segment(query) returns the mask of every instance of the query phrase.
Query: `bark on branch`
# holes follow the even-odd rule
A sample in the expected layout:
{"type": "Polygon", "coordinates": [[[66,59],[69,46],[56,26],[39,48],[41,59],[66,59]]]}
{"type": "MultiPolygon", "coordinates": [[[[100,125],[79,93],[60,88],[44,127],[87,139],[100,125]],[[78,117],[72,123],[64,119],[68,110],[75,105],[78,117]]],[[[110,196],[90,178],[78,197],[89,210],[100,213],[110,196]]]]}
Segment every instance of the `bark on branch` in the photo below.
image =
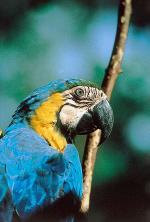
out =
{"type": "MultiPolygon", "coordinates": [[[[121,71],[121,65],[124,53],[124,50],[127,37],[130,19],[131,15],[132,7],[132,0],[120,0],[118,12],[118,21],[116,35],[111,57],[107,68],[105,74],[101,87],[103,90],[107,95],[109,100],[110,100],[113,89],[116,81],[121,71]]],[[[83,194],[81,205],[81,213],[85,213],[89,210],[90,196],[92,179],[95,162],[98,145],[101,138],[101,132],[100,130],[96,130],[96,131],[88,135],[86,140],[85,149],[83,157],[83,194]]]]}

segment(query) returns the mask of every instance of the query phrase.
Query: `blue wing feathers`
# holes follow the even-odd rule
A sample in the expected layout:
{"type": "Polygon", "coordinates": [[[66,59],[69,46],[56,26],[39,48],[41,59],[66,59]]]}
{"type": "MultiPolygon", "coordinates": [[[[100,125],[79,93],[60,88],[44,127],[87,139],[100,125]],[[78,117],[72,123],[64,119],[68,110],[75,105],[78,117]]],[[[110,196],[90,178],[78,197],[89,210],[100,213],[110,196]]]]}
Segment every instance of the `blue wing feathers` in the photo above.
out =
{"type": "Polygon", "coordinates": [[[0,164],[0,221],[3,222],[11,222],[13,214],[14,209],[13,208],[12,199],[9,190],[6,178],[6,168],[4,162],[3,164],[4,158],[3,151],[4,145],[1,139],[0,142],[0,161],[1,159],[0,164]]]}
{"type": "Polygon", "coordinates": [[[11,195],[13,204],[16,209],[18,213],[21,217],[25,217],[39,209],[51,204],[61,197],[71,192],[76,197],[80,199],[82,194],[82,172],[79,158],[78,153],[74,145],[68,144],[63,154],[58,152],[47,144],[47,143],[31,129],[27,128],[19,123],[15,125],[11,125],[6,132],[6,134],[1,141],[0,154],[4,157],[0,161],[0,201],[5,198],[7,193],[9,189],[11,195]]]}

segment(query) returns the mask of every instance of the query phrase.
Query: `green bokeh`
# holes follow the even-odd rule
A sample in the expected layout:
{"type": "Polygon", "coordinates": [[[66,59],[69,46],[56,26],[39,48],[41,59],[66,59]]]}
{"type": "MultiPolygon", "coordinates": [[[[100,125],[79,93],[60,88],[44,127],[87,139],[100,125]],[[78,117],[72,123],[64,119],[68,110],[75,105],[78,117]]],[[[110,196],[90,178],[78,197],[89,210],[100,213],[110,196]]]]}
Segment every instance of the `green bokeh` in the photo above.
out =
{"type": "MultiPolygon", "coordinates": [[[[1,106],[0,113],[0,125],[4,130],[11,120],[11,116],[21,101],[34,89],[54,79],[63,78],[83,78],[88,79],[100,84],[101,82],[111,54],[115,34],[117,17],[116,8],[107,8],[102,6],[94,10],[81,6],[81,4],[70,4],[62,1],[62,3],[50,3],[28,11],[24,14],[8,33],[0,36],[0,102],[1,106]]],[[[116,83],[111,102],[114,112],[115,122],[111,138],[98,150],[96,164],[93,181],[94,188],[100,188],[106,184],[112,183],[134,172],[136,166],[137,168],[144,167],[147,171],[149,167],[148,163],[150,150],[150,130],[149,126],[150,120],[150,71],[149,73],[150,46],[149,42],[150,36],[149,28],[138,28],[131,25],[126,48],[124,60],[122,66],[123,72],[119,77],[116,83]]],[[[79,137],[74,141],[79,149],[81,160],[82,158],[85,141],[85,137],[79,137]]],[[[119,220],[123,222],[129,220],[119,220]]]]}

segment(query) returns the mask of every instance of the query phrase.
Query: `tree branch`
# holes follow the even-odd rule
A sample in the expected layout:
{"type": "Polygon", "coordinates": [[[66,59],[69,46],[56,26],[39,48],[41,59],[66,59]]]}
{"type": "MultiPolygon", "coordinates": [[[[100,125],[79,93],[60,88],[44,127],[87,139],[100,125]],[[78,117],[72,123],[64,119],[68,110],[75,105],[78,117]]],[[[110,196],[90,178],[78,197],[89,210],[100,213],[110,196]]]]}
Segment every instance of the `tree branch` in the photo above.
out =
{"type": "MultiPolygon", "coordinates": [[[[111,57],[107,68],[105,74],[101,87],[108,97],[109,101],[110,100],[113,89],[120,72],[121,72],[121,65],[124,53],[124,50],[127,37],[132,8],[132,0],[120,0],[120,3],[118,11],[118,21],[116,35],[113,49],[111,57]]],[[[98,145],[101,138],[101,132],[100,130],[96,130],[96,131],[88,135],[87,137],[83,159],[83,195],[81,205],[81,213],[85,213],[89,210],[90,196],[92,179],[95,162],[96,158],[96,154],[98,149],[98,145]]]]}

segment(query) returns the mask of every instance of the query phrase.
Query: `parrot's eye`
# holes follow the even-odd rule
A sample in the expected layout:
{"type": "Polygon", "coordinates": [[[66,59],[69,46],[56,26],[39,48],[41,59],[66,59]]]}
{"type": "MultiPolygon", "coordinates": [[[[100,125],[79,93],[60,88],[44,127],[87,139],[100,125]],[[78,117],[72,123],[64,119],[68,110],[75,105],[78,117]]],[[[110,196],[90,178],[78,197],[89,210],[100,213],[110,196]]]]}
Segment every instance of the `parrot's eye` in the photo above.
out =
{"type": "Polygon", "coordinates": [[[75,95],[78,97],[80,97],[84,96],[84,90],[80,88],[79,88],[75,90],[75,95]]]}

